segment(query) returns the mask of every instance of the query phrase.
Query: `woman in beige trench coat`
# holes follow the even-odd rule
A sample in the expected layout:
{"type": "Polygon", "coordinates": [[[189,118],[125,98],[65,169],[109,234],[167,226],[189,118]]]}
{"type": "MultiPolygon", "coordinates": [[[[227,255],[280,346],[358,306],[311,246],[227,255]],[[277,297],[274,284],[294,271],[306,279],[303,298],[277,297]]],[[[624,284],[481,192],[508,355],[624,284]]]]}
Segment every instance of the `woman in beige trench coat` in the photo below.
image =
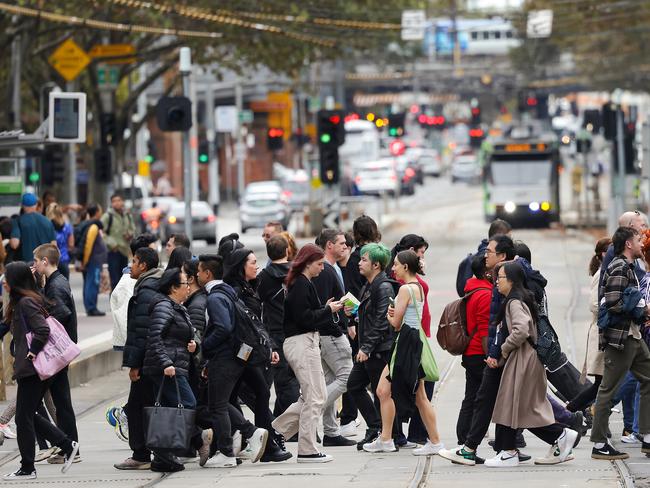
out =
{"type": "Polygon", "coordinates": [[[594,376],[593,385],[582,391],[566,405],[567,410],[574,412],[584,410],[595,401],[604,370],[604,352],[599,350],[599,330],[597,324],[599,303],[598,302],[598,290],[600,279],[600,270],[604,256],[612,240],[608,237],[599,239],[596,244],[594,253],[589,266],[589,273],[592,278],[591,282],[590,297],[590,310],[592,314],[592,321],[588,329],[587,342],[587,346],[582,374],[582,378],[589,376],[594,376]]]}
{"type": "Polygon", "coordinates": [[[525,428],[552,446],[547,455],[534,463],[545,465],[556,464],[572,459],[571,451],[579,433],[555,423],[552,408],[546,396],[547,382],[544,368],[533,346],[537,338],[536,322],[537,312],[534,296],[525,287],[525,273],[520,264],[515,261],[505,263],[499,268],[497,276],[497,285],[499,293],[505,297],[501,310],[497,316],[498,334],[504,334],[503,327],[507,327],[507,337],[501,348],[502,360],[505,364],[492,418],[496,426],[495,448],[498,452],[497,456],[484,462],[486,467],[508,467],[517,466],[519,462],[515,439],[517,428],[525,428]]]}

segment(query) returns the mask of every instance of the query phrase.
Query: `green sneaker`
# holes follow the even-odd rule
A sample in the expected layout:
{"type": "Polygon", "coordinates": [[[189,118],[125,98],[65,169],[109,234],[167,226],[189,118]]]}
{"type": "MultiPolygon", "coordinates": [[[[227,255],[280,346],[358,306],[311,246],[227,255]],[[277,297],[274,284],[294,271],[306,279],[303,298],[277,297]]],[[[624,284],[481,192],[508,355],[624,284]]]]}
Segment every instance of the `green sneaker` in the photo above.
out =
{"type": "Polygon", "coordinates": [[[466,450],[464,446],[460,448],[454,449],[443,449],[438,452],[439,456],[448,460],[454,463],[459,464],[470,466],[473,466],[477,464],[477,459],[476,452],[466,450]]]}

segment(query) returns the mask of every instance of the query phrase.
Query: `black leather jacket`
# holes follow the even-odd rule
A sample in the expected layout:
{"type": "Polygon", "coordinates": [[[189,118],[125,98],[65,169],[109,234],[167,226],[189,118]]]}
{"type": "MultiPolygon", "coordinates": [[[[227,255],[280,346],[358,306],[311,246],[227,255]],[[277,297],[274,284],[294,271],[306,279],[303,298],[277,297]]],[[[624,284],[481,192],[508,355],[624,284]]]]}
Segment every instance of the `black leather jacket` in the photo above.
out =
{"type": "Polygon", "coordinates": [[[166,296],[159,295],[150,304],[150,319],[151,323],[147,339],[143,369],[143,373],[150,376],[162,375],[164,369],[170,366],[174,366],[178,375],[187,376],[190,366],[191,354],[187,348],[188,344],[194,337],[194,331],[188,313],[184,306],[174,302],[166,296]]]}
{"type": "Polygon", "coordinates": [[[68,280],[57,270],[46,279],[44,290],[44,294],[49,301],[47,307],[49,313],[63,325],[71,340],[76,343],[78,339],[77,328],[77,317],[75,305],[70,286],[68,280]]]}
{"type": "Polygon", "coordinates": [[[361,295],[358,313],[358,328],[357,333],[359,345],[359,350],[370,356],[374,353],[389,351],[392,345],[394,337],[393,330],[387,319],[387,312],[389,304],[389,298],[394,298],[395,294],[393,282],[389,280],[385,273],[381,272],[370,284],[366,284],[361,290],[361,295]]]}

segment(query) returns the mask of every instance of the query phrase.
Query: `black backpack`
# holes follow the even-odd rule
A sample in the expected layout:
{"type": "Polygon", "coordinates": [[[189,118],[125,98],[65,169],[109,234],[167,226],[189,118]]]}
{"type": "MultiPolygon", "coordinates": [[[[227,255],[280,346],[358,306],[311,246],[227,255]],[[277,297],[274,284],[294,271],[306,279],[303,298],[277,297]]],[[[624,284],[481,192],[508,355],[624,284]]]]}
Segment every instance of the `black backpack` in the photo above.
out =
{"type": "Polygon", "coordinates": [[[541,315],[538,319],[536,326],[537,330],[537,342],[534,344],[529,340],[531,344],[536,350],[538,356],[543,365],[551,371],[553,371],[562,365],[564,358],[557,334],[549,320],[548,317],[541,315]]]}
{"type": "Polygon", "coordinates": [[[252,366],[261,366],[265,367],[269,365],[271,361],[272,351],[272,342],[264,325],[256,315],[252,313],[241,299],[237,299],[234,303],[235,307],[235,325],[232,340],[233,349],[235,356],[246,364],[252,366]]]}

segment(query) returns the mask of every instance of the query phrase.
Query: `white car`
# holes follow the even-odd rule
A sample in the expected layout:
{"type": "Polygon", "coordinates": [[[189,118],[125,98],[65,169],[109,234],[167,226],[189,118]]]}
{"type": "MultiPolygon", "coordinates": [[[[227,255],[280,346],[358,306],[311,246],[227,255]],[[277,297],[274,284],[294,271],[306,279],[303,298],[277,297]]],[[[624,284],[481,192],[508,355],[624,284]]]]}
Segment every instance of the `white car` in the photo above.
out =
{"type": "Polygon", "coordinates": [[[392,195],[398,194],[400,187],[400,183],[394,163],[392,159],[385,159],[383,160],[375,161],[361,164],[356,167],[355,184],[358,193],[363,194],[379,195],[385,193],[392,195]]]}
{"type": "Polygon", "coordinates": [[[425,175],[430,175],[435,177],[439,177],[443,171],[443,167],[439,153],[435,150],[424,150],[420,155],[418,159],[418,163],[422,169],[425,175]]]}
{"type": "Polygon", "coordinates": [[[471,183],[476,183],[479,181],[481,174],[481,170],[476,157],[474,154],[461,154],[454,158],[451,168],[451,177],[452,183],[459,181],[465,181],[471,183]]]}

